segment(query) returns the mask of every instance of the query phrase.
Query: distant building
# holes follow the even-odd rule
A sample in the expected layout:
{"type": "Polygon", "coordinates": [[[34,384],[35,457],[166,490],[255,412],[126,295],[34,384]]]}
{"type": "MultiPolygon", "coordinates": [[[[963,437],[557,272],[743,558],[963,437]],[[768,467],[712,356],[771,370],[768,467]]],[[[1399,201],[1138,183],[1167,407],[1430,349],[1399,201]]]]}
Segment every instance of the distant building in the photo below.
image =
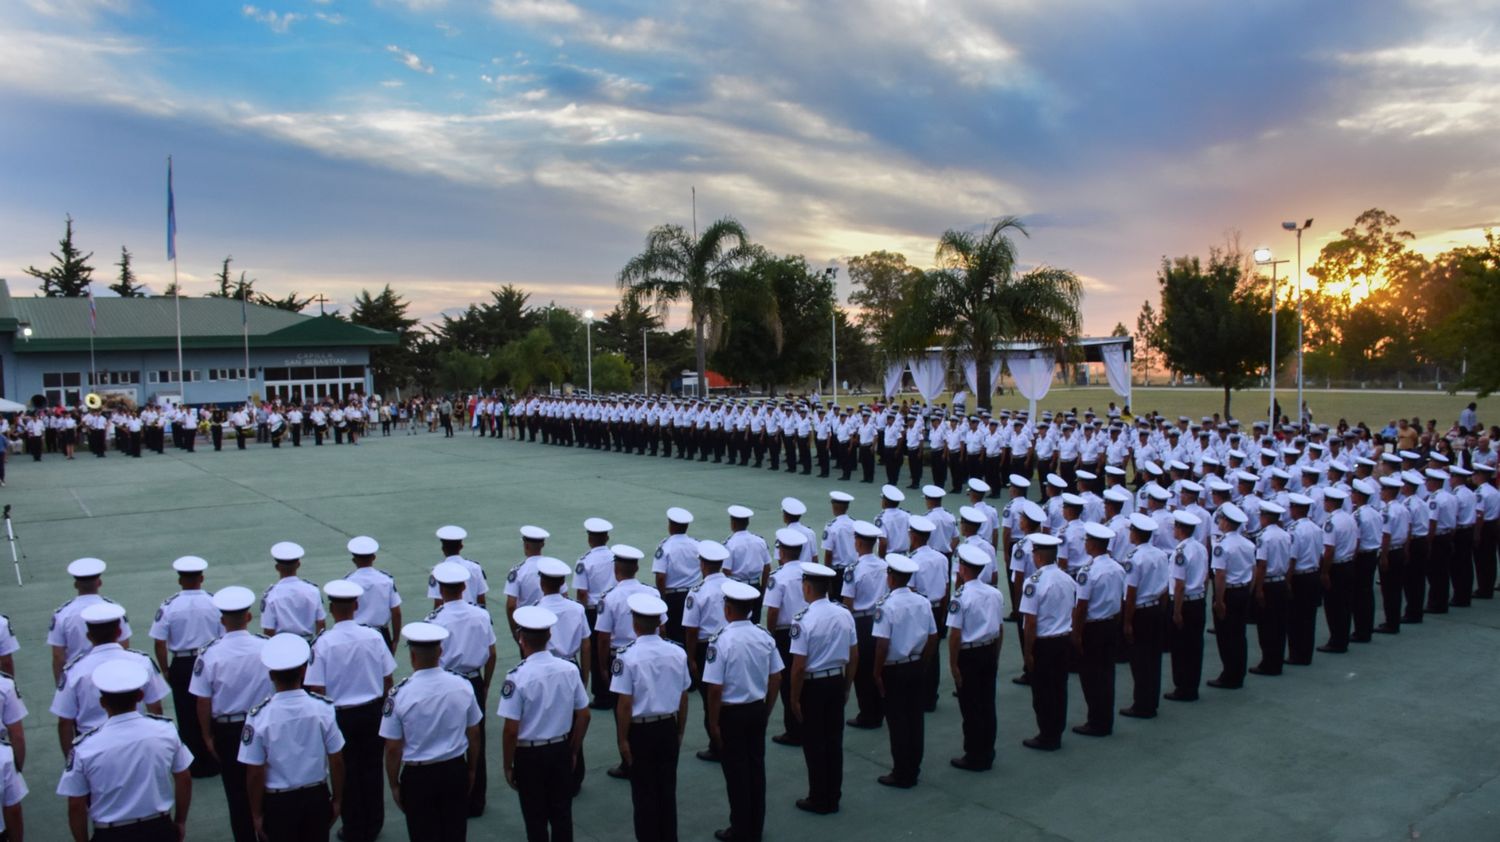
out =
{"type": "Polygon", "coordinates": [[[28,405],[34,396],[42,396],[49,405],[77,406],[88,392],[126,396],[140,405],[160,399],[197,404],[239,404],[249,397],[296,399],[342,398],[355,390],[370,395],[372,384],[369,362],[371,348],[398,344],[398,336],[328,316],[309,316],[231,299],[198,297],[95,298],[96,317],[91,331],[88,298],[12,297],[5,281],[0,278],[0,395],[28,405]],[[176,329],[176,304],[181,303],[182,377],[179,383],[176,329]],[[249,337],[248,371],[245,352],[245,332],[249,337]],[[91,370],[90,338],[94,352],[91,370]]]}

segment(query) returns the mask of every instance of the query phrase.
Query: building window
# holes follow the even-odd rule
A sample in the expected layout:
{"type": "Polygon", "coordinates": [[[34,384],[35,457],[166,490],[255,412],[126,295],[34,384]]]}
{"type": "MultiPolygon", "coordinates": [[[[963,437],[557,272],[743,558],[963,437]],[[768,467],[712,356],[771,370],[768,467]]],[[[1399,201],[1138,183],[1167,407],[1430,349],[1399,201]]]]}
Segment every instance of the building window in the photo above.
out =
{"type": "Polygon", "coordinates": [[[365,387],[365,366],[328,366],[276,368],[268,367],[263,371],[265,395],[269,398],[278,398],[285,401],[318,402],[326,398],[339,402],[355,392],[363,392],[365,387]]]}
{"type": "Polygon", "coordinates": [[[140,385],[140,371],[99,371],[90,375],[89,380],[91,385],[107,386],[124,385],[140,385]]]}
{"type": "Polygon", "coordinates": [[[44,395],[49,406],[78,406],[81,402],[83,375],[77,372],[43,373],[44,395]]]}

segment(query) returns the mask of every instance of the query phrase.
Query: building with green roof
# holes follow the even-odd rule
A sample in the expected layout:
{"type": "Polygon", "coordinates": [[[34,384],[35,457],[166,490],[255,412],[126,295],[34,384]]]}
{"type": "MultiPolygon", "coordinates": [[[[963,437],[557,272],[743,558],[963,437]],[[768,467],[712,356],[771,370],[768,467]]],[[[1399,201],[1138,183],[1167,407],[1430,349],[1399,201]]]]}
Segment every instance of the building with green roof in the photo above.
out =
{"type": "Polygon", "coordinates": [[[49,405],[77,406],[88,392],[129,397],[139,405],[167,400],[192,404],[239,404],[249,396],[295,400],[340,399],[356,391],[368,395],[372,386],[369,362],[371,348],[398,344],[398,336],[329,316],[311,316],[230,299],[201,297],[95,298],[92,318],[88,298],[12,297],[5,279],[0,279],[0,395],[27,404],[39,395],[49,405]],[[177,306],[181,312],[182,375],[179,380],[177,306]]]}

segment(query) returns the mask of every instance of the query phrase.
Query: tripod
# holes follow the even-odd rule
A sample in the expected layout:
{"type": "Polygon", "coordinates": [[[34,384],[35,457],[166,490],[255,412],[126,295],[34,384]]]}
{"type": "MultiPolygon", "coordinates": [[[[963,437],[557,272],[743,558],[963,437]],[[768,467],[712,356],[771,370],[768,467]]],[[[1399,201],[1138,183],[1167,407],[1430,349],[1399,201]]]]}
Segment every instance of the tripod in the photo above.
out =
{"type": "Polygon", "coordinates": [[[17,544],[17,539],[13,528],[11,516],[11,505],[7,504],[3,509],[3,517],[6,535],[12,557],[18,585],[23,587],[20,559],[24,557],[24,552],[18,555],[17,544]]]}

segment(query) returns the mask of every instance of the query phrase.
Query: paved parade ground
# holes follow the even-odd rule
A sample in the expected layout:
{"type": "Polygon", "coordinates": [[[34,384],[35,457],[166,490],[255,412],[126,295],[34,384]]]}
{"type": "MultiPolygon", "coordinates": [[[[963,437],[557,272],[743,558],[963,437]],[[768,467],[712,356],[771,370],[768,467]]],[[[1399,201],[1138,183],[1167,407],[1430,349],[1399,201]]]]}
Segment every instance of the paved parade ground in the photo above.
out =
{"type": "MultiPolygon", "coordinates": [[[[1008,680],[1019,672],[1020,649],[1008,623],[1000,669],[998,757],[993,772],[973,775],[947,766],[960,747],[958,706],[945,687],[937,712],[927,716],[926,758],[920,786],[896,792],[873,781],[890,769],[886,731],[846,731],[844,796],[838,816],[812,816],[792,808],[807,786],[801,751],[769,744],[767,839],[823,838],[1116,839],[1494,839],[1500,832],[1499,602],[1480,601],[1339,656],[1318,654],[1312,667],[1289,667],[1281,678],[1249,677],[1242,691],[1204,690],[1197,704],[1164,703],[1155,721],[1117,719],[1113,737],[1098,740],[1065,733],[1063,751],[1044,755],[1019,746],[1035,729],[1028,690],[1008,680]]],[[[750,529],[768,538],[779,523],[778,499],[793,494],[809,504],[808,524],[817,530],[828,517],[827,491],[838,486],[857,495],[850,514],[873,518],[879,486],[650,457],[473,438],[461,431],[452,440],[432,435],[367,439],[361,446],[212,452],[158,456],[31,460],[13,455],[0,502],[12,504],[26,584],[18,589],[10,570],[0,576],[0,604],[22,645],[15,662],[29,714],[26,821],[32,839],[64,839],[65,803],[55,792],[60,770],[45,633],[51,611],[73,594],[64,566],[78,556],[99,556],[109,563],[102,591],[128,608],[138,649],[150,651],[147,629],[158,604],[177,588],[169,563],[181,554],[201,555],[210,562],[207,589],[242,583],[260,593],[275,577],[268,550],[277,540],[297,541],[308,550],[301,575],[320,584],[351,570],[345,541],[369,533],[383,545],[377,564],[397,576],[408,623],[424,614],[427,570],[440,559],[434,529],[449,522],[468,529],[465,555],[481,563],[495,584],[522,555],[517,527],[532,522],[553,532],[547,552],[571,562],[586,549],[581,521],[597,514],[615,523],[612,539],[651,551],[665,534],[665,508],[684,505],[698,517],[689,534],[720,539],[729,532],[724,507],[735,502],[756,510],[750,529]]],[[[603,774],[617,760],[612,719],[596,711],[586,744],[588,776],[573,812],[580,839],[624,840],[632,838],[629,785],[603,774]]],[[[681,838],[704,841],[728,822],[720,767],[692,757],[706,742],[695,695],[678,775],[681,838]]],[[[502,782],[495,689],[489,705],[489,809],[469,826],[471,839],[520,839],[523,834],[516,797],[502,782]]],[[[196,780],[188,838],[229,838],[222,789],[218,779],[196,780]]],[[[403,819],[388,805],[384,840],[405,839],[403,819]]],[[[1068,724],[1084,721],[1077,680],[1072,682],[1068,724]]],[[[502,630],[500,672],[517,662],[516,651],[502,630]]],[[[1129,669],[1118,668],[1117,706],[1128,705],[1129,669]]],[[[1205,649],[1205,678],[1218,671],[1211,637],[1205,649]]],[[[497,627],[504,629],[502,599],[490,601],[497,627]]],[[[402,649],[397,678],[410,672],[402,649]]]]}

